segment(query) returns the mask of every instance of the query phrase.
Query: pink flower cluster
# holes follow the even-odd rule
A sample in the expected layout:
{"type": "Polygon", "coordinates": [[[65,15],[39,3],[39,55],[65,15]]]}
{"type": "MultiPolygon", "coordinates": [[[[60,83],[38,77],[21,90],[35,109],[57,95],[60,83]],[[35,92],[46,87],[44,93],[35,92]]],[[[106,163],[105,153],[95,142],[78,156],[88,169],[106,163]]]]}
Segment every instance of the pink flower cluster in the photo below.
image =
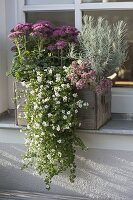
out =
{"type": "Polygon", "coordinates": [[[96,78],[96,72],[94,70],[90,69],[90,67],[85,63],[78,64],[76,61],[73,61],[70,67],[70,69],[69,73],[67,77],[71,82],[72,85],[76,86],[77,89],[81,89],[85,87],[87,87],[87,85],[89,85],[94,82],[95,82],[96,78]]]}

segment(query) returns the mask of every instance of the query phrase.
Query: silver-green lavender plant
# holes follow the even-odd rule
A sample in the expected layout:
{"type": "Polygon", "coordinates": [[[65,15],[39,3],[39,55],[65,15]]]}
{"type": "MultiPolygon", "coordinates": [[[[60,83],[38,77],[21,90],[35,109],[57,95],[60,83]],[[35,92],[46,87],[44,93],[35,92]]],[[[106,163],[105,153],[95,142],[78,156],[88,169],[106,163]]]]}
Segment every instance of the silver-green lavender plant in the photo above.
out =
{"type": "Polygon", "coordinates": [[[127,26],[125,22],[123,21],[119,21],[115,24],[110,25],[108,21],[100,16],[97,20],[97,21],[92,17],[84,16],[83,18],[83,22],[84,22],[82,30],[78,37],[79,45],[79,50],[73,45],[72,47],[71,45],[70,57],[77,59],[79,59],[84,62],[88,63],[91,68],[92,69],[96,71],[98,80],[105,78],[111,75],[119,69],[123,64],[127,57],[127,52],[128,46],[126,37],[127,33],[127,26]]]}

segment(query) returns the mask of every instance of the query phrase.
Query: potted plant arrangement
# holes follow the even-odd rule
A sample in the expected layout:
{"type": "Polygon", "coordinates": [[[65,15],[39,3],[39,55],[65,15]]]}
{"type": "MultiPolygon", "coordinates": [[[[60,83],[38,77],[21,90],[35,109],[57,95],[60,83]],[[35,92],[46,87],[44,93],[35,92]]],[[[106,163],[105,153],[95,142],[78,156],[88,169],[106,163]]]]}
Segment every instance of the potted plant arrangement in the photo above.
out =
{"type": "MultiPolygon", "coordinates": [[[[96,96],[105,92],[107,88],[111,88],[110,81],[105,78],[112,73],[120,66],[125,59],[126,55],[126,42],[124,38],[126,29],[125,22],[120,22],[115,26],[111,27],[106,20],[99,18],[96,25],[93,18],[85,17],[83,29],[81,33],[75,28],[69,26],[55,27],[48,21],[40,21],[34,24],[29,23],[21,24],[17,24],[11,31],[9,37],[15,45],[12,49],[14,53],[13,63],[10,74],[17,80],[16,87],[17,94],[24,97],[16,100],[17,104],[16,109],[20,114],[24,112],[26,119],[26,125],[28,126],[23,129],[26,135],[26,141],[27,151],[24,156],[24,167],[33,166],[38,173],[43,176],[47,189],[50,189],[50,185],[53,177],[69,169],[70,171],[70,181],[73,182],[75,178],[75,172],[76,168],[75,157],[76,147],[81,147],[84,151],[86,148],[81,139],[76,135],[75,130],[80,124],[81,119],[80,114],[81,110],[85,108],[88,116],[89,98],[84,98],[82,91],[91,91],[95,97],[94,101],[96,101],[96,96]]],[[[103,105],[105,100],[103,99],[103,105]]]]}
{"type": "Polygon", "coordinates": [[[81,129],[98,129],[104,124],[111,118],[111,81],[108,77],[114,73],[118,71],[118,69],[122,68],[125,61],[127,57],[127,50],[128,48],[126,35],[127,33],[127,27],[125,21],[119,21],[115,24],[110,25],[108,21],[100,16],[97,21],[92,17],[84,16],[83,21],[83,27],[81,32],[78,36],[79,48],[78,48],[72,43],[71,48],[70,57],[74,59],[75,63],[70,66],[70,72],[69,77],[71,84],[76,87],[78,92],[78,96],[83,100],[88,102],[89,106],[86,110],[83,108],[79,110],[78,117],[81,123],[81,129]]]}

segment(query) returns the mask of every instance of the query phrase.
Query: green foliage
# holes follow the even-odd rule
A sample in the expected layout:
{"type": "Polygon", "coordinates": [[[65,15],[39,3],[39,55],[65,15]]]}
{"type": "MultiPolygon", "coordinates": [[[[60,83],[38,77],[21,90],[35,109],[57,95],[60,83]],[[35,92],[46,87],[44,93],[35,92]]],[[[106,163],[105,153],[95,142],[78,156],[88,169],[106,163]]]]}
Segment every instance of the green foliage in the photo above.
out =
{"type": "Polygon", "coordinates": [[[77,137],[75,133],[75,129],[78,125],[77,114],[79,107],[86,106],[86,104],[79,100],[77,94],[73,90],[71,86],[66,77],[67,75],[67,67],[51,67],[41,71],[37,71],[36,78],[30,79],[30,81],[26,83],[27,93],[26,92],[27,101],[25,107],[25,112],[27,123],[27,129],[23,129],[26,134],[26,144],[28,149],[24,157],[25,167],[33,166],[38,173],[43,176],[46,184],[46,188],[50,189],[51,180],[54,176],[59,174],[68,169],[70,170],[70,175],[69,177],[71,182],[74,182],[76,166],[75,161],[75,157],[76,147],[80,147],[85,150],[85,146],[80,138],[77,137]]]}
{"type": "Polygon", "coordinates": [[[127,27],[125,22],[123,21],[118,21],[118,23],[111,25],[109,23],[105,18],[99,17],[97,21],[92,17],[84,16],[83,21],[84,23],[83,28],[80,34],[79,35],[78,40],[80,44],[80,48],[81,49],[77,50],[74,45],[71,45],[71,49],[70,56],[76,59],[79,59],[90,65],[91,69],[95,70],[97,74],[97,78],[98,80],[107,77],[116,71],[121,67],[126,59],[127,55],[127,49],[128,47],[126,37],[127,31],[127,27]]]}

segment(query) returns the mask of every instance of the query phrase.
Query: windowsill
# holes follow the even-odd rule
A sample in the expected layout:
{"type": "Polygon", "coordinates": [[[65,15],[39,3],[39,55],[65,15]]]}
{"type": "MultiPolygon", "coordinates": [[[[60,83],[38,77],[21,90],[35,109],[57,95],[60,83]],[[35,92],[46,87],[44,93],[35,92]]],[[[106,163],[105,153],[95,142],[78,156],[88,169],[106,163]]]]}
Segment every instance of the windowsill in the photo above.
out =
{"type": "Polygon", "coordinates": [[[118,118],[118,119],[113,116],[112,115],[112,119],[109,121],[103,126],[98,130],[78,130],[78,132],[86,133],[91,134],[99,134],[114,135],[133,135],[133,119],[128,119],[118,118]]]}
{"type": "Polygon", "coordinates": [[[78,132],[86,133],[91,134],[98,134],[119,135],[133,135],[133,115],[131,114],[112,114],[112,119],[109,121],[98,130],[78,130],[78,132]]]}
{"type": "MultiPolygon", "coordinates": [[[[78,129],[77,132],[80,133],[97,134],[117,135],[133,135],[133,115],[127,114],[112,114],[112,119],[109,121],[103,126],[98,130],[82,130],[78,129]]],[[[9,112],[5,114],[4,113],[1,117],[0,115],[0,128],[3,129],[21,129],[21,126],[16,125],[15,122],[15,117],[13,112],[9,112]]]]}
{"type": "Polygon", "coordinates": [[[15,120],[15,116],[14,111],[11,111],[7,112],[1,115],[0,118],[0,128],[11,129],[20,129],[21,127],[16,125],[15,120]]]}

